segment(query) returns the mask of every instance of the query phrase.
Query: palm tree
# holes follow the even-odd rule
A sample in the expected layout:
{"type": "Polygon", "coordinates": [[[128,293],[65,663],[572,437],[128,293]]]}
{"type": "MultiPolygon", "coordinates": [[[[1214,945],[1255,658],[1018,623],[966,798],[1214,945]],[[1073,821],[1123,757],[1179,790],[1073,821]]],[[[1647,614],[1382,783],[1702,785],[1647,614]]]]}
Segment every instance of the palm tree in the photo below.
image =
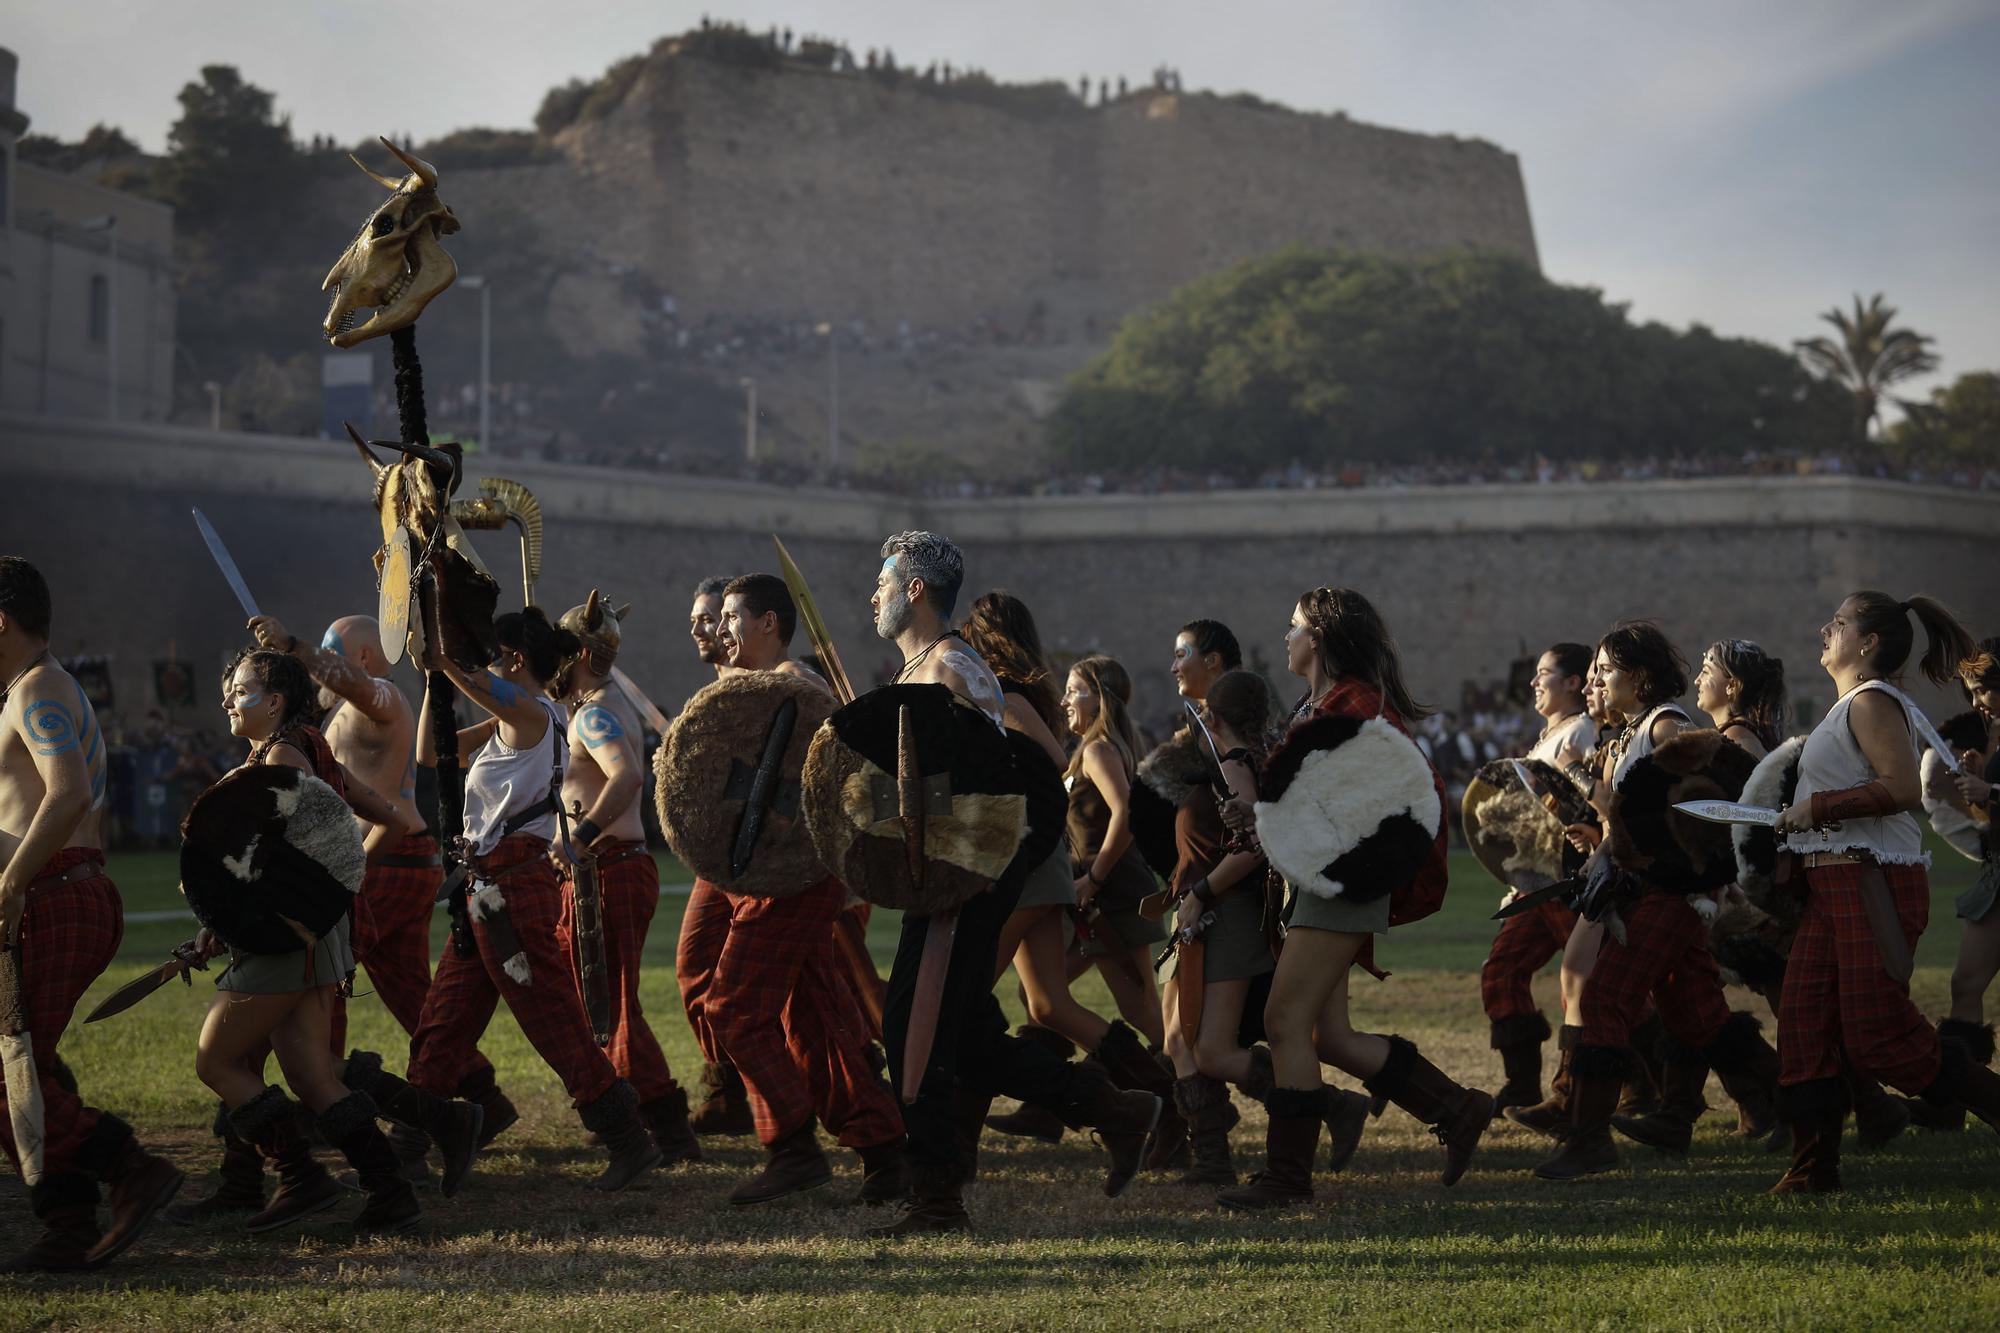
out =
{"type": "Polygon", "coordinates": [[[1909,330],[1890,327],[1898,311],[1885,305],[1883,295],[1877,292],[1864,306],[1857,292],[1851,315],[1837,307],[1820,316],[1838,331],[1838,338],[1818,337],[1794,342],[1794,349],[1809,369],[1848,390],[1854,399],[1857,440],[1865,444],[1879,417],[1881,396],[1891,385],[1935,370],[1939,359],[1929,350],[1934,339],[1909,330]]]}

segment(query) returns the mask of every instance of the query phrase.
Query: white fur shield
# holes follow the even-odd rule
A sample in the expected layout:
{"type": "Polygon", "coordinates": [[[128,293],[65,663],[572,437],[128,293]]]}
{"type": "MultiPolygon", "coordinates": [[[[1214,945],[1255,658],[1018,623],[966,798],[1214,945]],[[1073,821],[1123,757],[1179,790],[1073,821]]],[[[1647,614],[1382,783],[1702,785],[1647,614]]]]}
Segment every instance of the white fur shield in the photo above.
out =
{"type": "Polygon", "coordinates": [[[1355,735],[1344,743],[1306,755],[1295,778],[1276,801],[1256,804],[1257,834],[1269,863],[1297,888],[1327,898],[1341,897],[1347,886],[1322,874],[1325,868],[1362,845],[1389,819],[1406,815],[1434,837],[1443,819],[1430,765],[1414,742],[1387,721],[1377,718],[1363,722],[1355,735]]]}

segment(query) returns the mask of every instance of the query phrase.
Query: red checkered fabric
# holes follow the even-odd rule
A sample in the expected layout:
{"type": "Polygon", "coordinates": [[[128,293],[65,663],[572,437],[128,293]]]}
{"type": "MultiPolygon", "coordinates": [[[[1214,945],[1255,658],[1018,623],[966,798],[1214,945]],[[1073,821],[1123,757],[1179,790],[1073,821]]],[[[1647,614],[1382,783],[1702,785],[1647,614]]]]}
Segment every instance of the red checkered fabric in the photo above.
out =
{"type": "MultiPolygon", "coordinates": [[[[352,915],[352,943],[355,954],[367,971],[369,985],[406,1032],[415,1032],[430,982],[430,932],[436,897],[444,875],[441,865],[368,866],[352,915]]],[[[403,839],[391,851],[400,858],[435,858],[438,844],[430,836],[421,834],[403,839]]]]}
{"type": "Polygon", "coordinates": [[[530,971],[525,985],[507,974],[489,925],[473,913],[472,929],[478,956],[464,959],[447,943],[434,974],[413,1042],[408,1081],[438,1096],[451,1096],[463,1078],[478,1067],[476,1044],[503,998],[532,1046],[555,1071],[576,1106],[593,1102],[607,1091],[619,1077],[593,1037],[567,957],[556,941],[565,898],[543,838],[520,834],[507,837],[477,865],[480,880],[499,885],[510,925],[530,971]]]}
{"type": "Polygon", "coordinates": [[[1680,894],[1650,893],[1621,909],[1627,937],[1621,944],[1609,931],[1582,993],[1583,1046],[1628,1046],[1630,1030],[1644,1019],[1650,1000],[1672,1039],[1698,1050],[1713,1042],[1730,1016],[1717,965],[1709,949],[1706,924],[1680,894]]]}
{"type": "Polygon", "coordinates": [[[743,1077],[759,1138],[768,1145],[797,1130],[813,1114],[848,1147],[872,1146],[896,1138],[903,1131],[892,1093],[866,1063],[863,1023],[852,993],[835,966],[832,928],[847,894],[839,879],[830,876],[800,895],[784,899],[726,896],[731,908],[728,933],[705,997],[706,1014],[723,1053],[743,1077]]]}
{"type": "MultiPolygon", "coordinates": [[[[114,958],[122,938],[123,911],[121,897],[108,875],[99,875],[31,892],[19,929],[24,999],[44,1107],[44,1170],[51,1175],[75,1169],[76,1155],[102,1114],[56,1082],[54,1075],[58,1044],[81,997],[114,958]]],[[[58,853],[35,877],[57,875],[90,861],[102,865],[103,854],[95,849],[71,848],[58,853]]],[[[5,1086],[0,1084],[0,1142],[19,1169],[10,1118],[5,1113],[5,1086]]]]}
{"type": "Polygon", "coordinates": [[[869,952],[866,941],[867,927],[872,915],[872,903],[857,899],[846,905],[835,921],[834,936],[840,974],[847,985],[863,1018],[865,1033],[870,1041],[882,1040],[881,1018],[886,1001],[887,985],[869,952]]]}
{"type": "Polygon", "coordinates": [[[729,897],[713,884],[697,878],[686,903],[677,944],[676,975],[686,1015],[706,1064],[726,1064],[708,1012],[708,998],[716,967],[729,933],[732,908],[729,897]]]}
{"type": "Polygon", "coordinates": [[[1494,1022],[1537,1013],[1531,983],[1536,973],[1562,951],[1577,919],[1574,911],[1550,899],[1530,910],[1504,920],[1481,970],[1481,997],[1487,1017],[1494,1022]]]}
{"type": "MultiPolygon", "coordinates": [[[[659,900],[658,867],[642,842],[614,842],[600,852],[599,887],[601,922],[611,1006],[611,1039],[605,1050],[618,1074],[634,1086],[643,1104],[665,1096],[676,1088],[665,1055],[643,1014],[639,992],[642,955],[646,937],[659,900]]],[[[572,973],[581,996],[581,976],[574,944],[575,920],[574,885],[565,893],[563,914],[558,930],[558,943],[572,965],[572,973]]]]}
{"type": "MultiPolygon", "coordinates": [[[[1787,964],[1779,1012],[1780,1084],[1789,1085],[1841,1075],[1841,1051],[1862,1071],[1911,1095],[1919,1094],[1937,1078],[1942,1060],[1937,1034],[1910,999],[1907,986],[1887,974],[1861,899],[1862,865],[1835,864],[1807,869],[1808,898],[1787,964]]],[[[1928,923],[1930,896],[1927,869],[1921,865],[1885,865],[1880,868],[1888,884],[1905,937],[1912,951],[1928,923]]]]}

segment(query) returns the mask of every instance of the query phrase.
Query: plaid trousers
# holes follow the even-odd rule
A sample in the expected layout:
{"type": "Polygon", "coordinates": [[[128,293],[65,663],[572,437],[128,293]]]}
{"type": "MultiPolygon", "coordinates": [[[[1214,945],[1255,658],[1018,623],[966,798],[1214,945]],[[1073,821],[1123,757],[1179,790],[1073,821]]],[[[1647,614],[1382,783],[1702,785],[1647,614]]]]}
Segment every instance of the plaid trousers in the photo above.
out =
{"type": "MultiPolygon", "coordinates": [[[[23,997],[44,1109],[44,1170],[49,1176],[76,1170],[75,1159],[102,1114],[57,1082],[54,1075],[58,1044],[81,997],[114,958],[122,938],[122,899],[110,878],[101,872],[93,877],[32,892],[19,927],[23,997]]],[[[103,854],[95,849],[69,848],[57,854],[37,873],[37,878],[59,874],[90,861],[102,866],[103,854]]],[[[10,1119],[5,1113],[5,1088],[0,1084],[0,1142],[18,1169],[19,1162],[10,1119]]]]}
{"type": "Polygon", "coordinates": [[[619,1077],[596,1042],[576,988],[570,964],[556,937],[565,899],[545,839],[519,833],[506,838],[477,865],[479,880],[499,886],[506,917],[529,969],[526,983],[508,974],[490,922],[481,919],[475,904],[471,922],[478,955],[462,958],[449,940],[440,958],[412,1042],[408,1081],[434,1095],[448,1097],[477,1065],[476,1044],[503,998],[529,1042],[560,1078],[574,1105],[583,1106],[601,1097],[619,1077]]]}
{"type": "MultiPolygon", "coordinates": [[[[659,898],[658,867],[642,842],[615,842],[601,855],[598,875],[601,931],[608,973],[607,986],[611,1008],[611,1036],[606,1052],[617,1073],[635,1087],[642,1104],[669,1095],[676,1087],[665,1056],[642,1011],[639,993],[643,947],[659,898]]],[[[575,946],[574,880],[565,893],[558,937],[581,996],[581,977],[575,946]]]]}
{"type": "Polygon", "coordinates": [[[1621,909],[1627,939],[1622,943],[1608,933],[1582,993],[1583,1027],[1582,1046],[1628,1046],[1631,1029],[1644,1019],[1650,999],[1670,1037],[1685,1046],[1700,1050],[1713,1043],[1730,1016],[1716,963],[1709,948],[1707,926],[1681,894],[1649,893],[1621,909]]]}
{"type": "Polygon", "coordinates": [[[732,909],[730,897],[707,880],[696,879],[685,906],[676,953],[676,975],[685,1013],[705,1062],[714,1066],[728,1061],[715,1034],[709,1011],[709,995],[716,967],[729,933],[732,909]]]}
{"type": "MultiPolygon", "coordinates": [[[[1917,1095],[1937,1079],[1942,1060],[1937,1034],[1910,999],[1907,985],[1893,980],[1885,969],[1861,899],[1861,865],[1835,864],[1806,869],[1808,891],[1803,916],[1787,963],[1779,1013],[1780,1085],[1787,1086],[1840,1075],[1842,1050],[1860,1070],[1907,1093],[1917,1095]]],[[[1881,865],[1906,940],[1913,951],[1928,922],[1930,892],[1925,865],[1881,865]]]]}
{"type": "Polygon", "coordinates": [[[1532,993],[1532,979],[1538,971],[1563,950],[1577,919],[1574,910],[1550,899],[1503,922],[1481,970],[1481,998],[1488,1019],[1495,1021],[1538,1013],[1532,993]]]}
{"type": "Polygon", "coordinates": [[[814,1114],[844,1146],[857,1149],[894,1141],[903,1131],[894,1096],[866,1062],[863,1019],[834,959],[833,923],[846,898],[845,886],[830,875],[801,894],[782,899],[726,895],[731,911],[727,934],[705,998],[706,1013],[720,1047],[743,1078],[760,1141],[770,1145],[802,1127],[814,1114]]]}

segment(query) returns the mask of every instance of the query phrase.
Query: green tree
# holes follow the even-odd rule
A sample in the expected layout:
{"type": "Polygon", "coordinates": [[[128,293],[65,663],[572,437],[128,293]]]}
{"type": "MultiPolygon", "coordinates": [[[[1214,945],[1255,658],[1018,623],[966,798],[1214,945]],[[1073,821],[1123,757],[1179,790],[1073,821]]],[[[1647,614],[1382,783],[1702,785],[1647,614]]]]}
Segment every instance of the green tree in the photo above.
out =
{"type": "Polygon", "coordinates": [[[1892,385],[1933,371],[1939,362],[1929,349],[1934,339],[1907,329],[1892,327],[1897,313],[1878,292],[1865,305],[1856,293],[1851,314],[1836,307],[1822,314],[1821,319],[1835,328],[1838,338],[1821,336],[1794,343],[1798,355],[1814,373],[1844,388],[1852,396],[1855,438],[1865,444],[1879,417],[1882,396],[1892,385]]]}
{"type": "Polygon", "coordinates": [[[1906,403],[1907,418],[1891,432],[1891,440],[1904,452],[1929,455],[1947,461],[1992,465],[2000,462],[2000,372],[1984,371],[1962,374],[1951,385],[1934,390],[1928,403],[1906,403]]]}
{"type": "Polygon", "coordinates": [[[183,113],[169,131],[169,157],[161,180],[166,197],[176,208],[181,229],[236,239],[247,236],[277,222],[281,210],[297,207],[293,192],[301,158],[291,136],[289,120],[275,115],[273,94],[246,82],[234,66],[213,65],[202,68],[200,81],[185,85],[178,98],[183,113]]]}

